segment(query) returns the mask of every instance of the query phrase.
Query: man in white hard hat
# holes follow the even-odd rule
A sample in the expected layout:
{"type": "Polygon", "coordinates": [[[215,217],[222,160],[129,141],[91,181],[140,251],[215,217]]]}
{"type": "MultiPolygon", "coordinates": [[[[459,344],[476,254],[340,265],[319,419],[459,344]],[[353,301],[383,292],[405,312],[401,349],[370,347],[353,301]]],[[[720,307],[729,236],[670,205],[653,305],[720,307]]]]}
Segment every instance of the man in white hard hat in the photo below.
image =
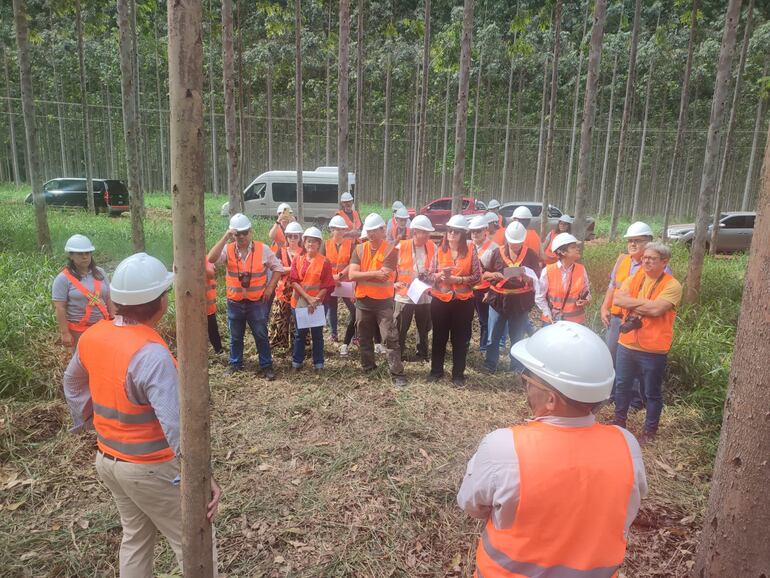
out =
{"type": "Polygon", "coordinates": [[[585,326],[563,321],[544,328],[513,346],[512,353],[523,366],[528,403],[533,415],[525,424],[496,430],[485,437],[469,463],[457,499],[459,505],[469,516],[487,521],[476,551],[476,575],[486,577],[531,576],[613,576],[623,561],[630,527],[647,492],[647,482],[640,447],[630,432],[615,426],[598,424],[592,411],[608,397],[614,378],[612,360],[602,340],[585,326]]]}
{"type": "Polygon", "coordinates": [[[386,350],[386,356],[394,385],[401,387],[406,385],[397,332],[394,319],[394,286],[398,264],[398,248],[385,240],[386,223],[379,214],[373,213],[367,216],[363,225],[363,230],[368,240],[357,246],[352,255],[348,274],[350,279],[356,283],[355,295],[356,299],[356,325],[358,333],[361,364],[365,372],[375,370],[374,345],[375,333],[378,326],[386,350]]]}
{"type": "Polygon", "coordinates": [[[276,379],[268,337],[267,324],[274,290],[285,271],[281,262],[266,244],[253,240],[251,221],[244,215],[239,213],[231,217],[227,231],[208,253],[208,262],[226,266],[226,286],[228,322],[230,333],[230,355],[228,372],[234,373],[242,370],[245,328],[248,323],[256,343],[261,371],[264,378],[268,380],[276,379]]]}
{"type": "Polygon", "coordinates": [[[487,209],[497,215],[498,222],[498,226],[503,229],[506,227],[504,218],[500,211],[501,206],[500,202],[496,199],[491,199],[487,206],[487,209]]]}
{"type": "Polygon", "coordinates": [[[394,213],[386,228],[386,238],[389,243],[397,243],[410,237],[411,234],[409,213],[405,207],[399,207],[394,213]]]}
{"type": "Polygon", "coordinates": [[[359,213],[354,208],[354,197],[348,192],[344,192],[340,197],[340,208],[337,214],[343,218],[349,230],[346,234],[346,238],[358,239],[362,232],[362,223],[359,213]]]}
{"type": "MultiPolygon", "coordinates": [[[[524,244],[531,251],[532,251],[540,257],[541,245],[541,240],[538,232],[531,228],[530,226],[533,216],[529,208],[525,206],[519,206],[514,211],[512,215],[513,220],[521,223],[527,231],[527,235],[524,244]]],[[[547,218],[547,215],[541,214],[541,218],[547,218]]]]}
{"type": "MultiPolygon", "coordinates": [[[[64,390],[73,421],[72,432],[95,428],[97,444],[96,467],[100,479],[112,493],[120,515],[123,532],[119,558],[120,578],[153,576],[154,545],[159,531],[166,537],[181,567],[182,563],[182,529],[180,483],[180,421],[176,362],[156,328],[167,309],[169,291],[174,277],[159,260],[144,253],[137,253],[123,260],[115,270],[110,287],[117,314],[114,320],[102,320],[84,332],[64,375],[64,390]]],[[[222,491],[211,478],[212,499],[208,506],[208,521],[213,521],[222,491]]]]}
{"type": "Polygon", "coordinates": [[[493,242],[499,246],[503,246],[505,243],[505,236],[504,238],[505,228],[500,223],[498,216],[495,212],[490,211],[485,214],[484,217],[486,219],[488,226],[489,237],[493,242]]]}

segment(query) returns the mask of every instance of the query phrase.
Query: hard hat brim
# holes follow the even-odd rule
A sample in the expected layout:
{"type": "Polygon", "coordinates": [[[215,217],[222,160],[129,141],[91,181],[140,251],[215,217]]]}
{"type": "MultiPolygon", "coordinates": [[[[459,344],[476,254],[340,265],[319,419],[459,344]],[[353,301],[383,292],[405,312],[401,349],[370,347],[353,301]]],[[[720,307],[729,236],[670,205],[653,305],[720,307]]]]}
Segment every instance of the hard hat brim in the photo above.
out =
{"type": "Polygon", "coordinates": [[[130,291],[118,289],[111,284],[110,287],[110,299],[117,304],[126,306],[146,304],[161,296],[172,284],[176,275],[172,272],[168,272],[163,281],[154,287],[135,291],[130,291]]]}

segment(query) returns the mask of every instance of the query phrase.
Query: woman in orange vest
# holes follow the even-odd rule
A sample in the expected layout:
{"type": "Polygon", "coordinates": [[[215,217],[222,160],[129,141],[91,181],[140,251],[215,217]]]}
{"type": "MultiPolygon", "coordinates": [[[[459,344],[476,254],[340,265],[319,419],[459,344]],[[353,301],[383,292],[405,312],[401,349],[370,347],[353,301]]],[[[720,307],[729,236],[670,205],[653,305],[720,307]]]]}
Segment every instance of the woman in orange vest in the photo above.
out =
{"type": "Polygon", "coordinates": [[[464,215],[453,215],[447,223],[447,230],[433,260],[430,271],[425,277],[427,283],[432,284],[431,316],[433,327],[431,362],[431,369],[427,381],[436,383],[443,377],[447,342],[451,339],[453,354],[452,381],[455,386],[461,387],[465,385],[465,371],[467,351],[472,331],[472,322],[474,311],[473,288],[481,279],[481,267],[475,246],[468,238],[468,223],[464,215]]]}
{"type": "Polygon", "coordinates": [[[480,326],[479,351],[484,353],[487,349],[489,334],[488,320],[489,316],[489,306],[487,302],[487,295],[490,283],[483,279],[483,272],[487,270],[494,252],[498,247],[497,243],[489,237],[488,226],[488,220],[486,215],[476,215],[470,220],[469,227],[470,235],[476,249],[482,269],[482,280],[474,286],[474,303],[480,326]]]}
{"type": "MultiPolygon", "coordinates": [[[[345,233],[348,228],[344,220],[339,215],[335,215],[329,222],[329,228],[331,232],[331,238],[326,240],[322,251],[331,264],[336,287],[343,282],[349,282],[347,274],[352,253],[355,243],[353,239],[345,238],[345,233]]],[[[343,301],[349,312],[349,318],[343,341],[339,351],[340,355],[344,356],[348,355],[348,348],[355,334],[355,307],[352,298],[343,298],[343,301]]],[[[331,341],[338,342],[338,313],[339,297],[329,295],[326,300],[327,310],[327,319],[331,332],[331,341]]]]}
{"type": "Polygon", "coordinates": [[[288,203],[281,203],[277,208],[277,216],[276,221],[269,231],[269,237],[272,242],[271,249],[275,254],[282,248],[286,247],[287,243],[285,235],[285,229],[288,224],[294,220],[293,211],[288,203]]]}
{"type": "MultiPolygon", "coordinates": [[[[278,283],[275,293],[275,310],[270,318],[269,333],[269,340],[271,348],[279,348],[288,350],[291,346],[294,333],[294,318],[291,311],[291,304],[292,288],[291,284],[287,283],[288,275],[284,275],[278,283]]],[[[292,221],[287,226],[285,232],[287,243],[286,247],[282,248],[276,253],[276,257],[280,260],[285,271],[289,272],[295,259],[301,255],[304,251],[301,244],[303,230],[301,225],[296,221],[292,221]]]]}
{"type": "MultiPolygon", "coordinates": [[[[293,260],[289,277],[289,283],[293,289],[291,304],[296,326],[296,308],[307,308],[309,313],[313,313],[318,307],[323,307],[324,298],[335,288],[331,264],[327,258],[321,254],[320,249],[323,241],[321,231],[315,227],[310,227],[303,233],[303,239],[305,254],[293,260]]],[[[305,354],[305,342],[309,331],[312,338],[312,351],[313,367],[317,372],[324,368],[323,324],[307,328],[295,328],[292,362],[292,368],[297,371],[303,366],[305,354]]]]}
{"type": "Polygon", "coordinates": [[[85,330],[100,320],[110,318],[110,303],[109,280],[104,270],[95,264],[92,254],[95,249],[90,240],[85,236],[77,234],[69,238],[65,246],[65,252],[69,255],[67,264],[52,282],[52,298],[59,327],[62,344],[72,353],[80,337],[85,330]]]}
{"type": "Polygon", "coordinates": [[[541,273],[535,298],[535,302],[542,312],[542,320],[548,324],[561,320],[570,321],[578,323],[586,323],[585,308],[591,299],[589,279],[584,266],[579,262],[581,254],[577,239],[569,233],[563,233],[556,236],[552,242],[552,250],[560,259],[554,264],[546,266],[541,273]]]}
{"type": "MultiPolygon", "coordinates": [[[[495,250],[488,268],[481,277],[490,284],[488,296],[490,335],[485,358],[485,369],[490,372],[496,372],[499,356],[499,344],[506,328],[512,344],[516,343],[526,335],[529,313],[534,304],[534,293],[540,271],[539,256],[525,246],[526,230],[521,223],[514,221],[506,227],[506,245],[495,250]]],[[[510,362],[511,371],[521,370],[522,366],[511,355],[510,362]]]]}
{"type": "Polygon", "coordinates": [[[217,286],[215,265],[209,261],[206,256],[205,262],[205,266],[207,286],[206,296],[207,306],[207,319],[209,340],[216,354],[220,354],[224,351],[222,346],[220,333],[219,332],[216,314],[217,306],[217,286]]]}
{"type": "Polygon", "coordinates": [[[558,261],[558,257],[551,249],[552,242],[555,236],[561,233],[571,233],[571,226],[575,219],[564,213],[557,222],[555,227],[546,235],[543,245],[544,264],[553,264],[558,261]]]}

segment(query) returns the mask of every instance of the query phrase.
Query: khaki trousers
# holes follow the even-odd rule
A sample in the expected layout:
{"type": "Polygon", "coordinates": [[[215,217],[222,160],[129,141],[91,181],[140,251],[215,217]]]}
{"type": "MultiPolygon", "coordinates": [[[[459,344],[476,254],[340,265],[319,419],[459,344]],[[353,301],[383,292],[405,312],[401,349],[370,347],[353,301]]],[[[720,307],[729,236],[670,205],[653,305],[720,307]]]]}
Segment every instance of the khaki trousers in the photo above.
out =
{"type": "MultiPolygon", "coordinates": [[[[182,522],[181,517],[180,466],[178,458],[163,463],[144,464],[116,461],[97,452],[95,468],[101,480],[113,494],[120,516],[123,533],[119,557],[120,578],[153,578],[154,549],[158,530],[164,535],[175,554],[180,567],[182,569],[182,522]]],[[[216,575],[217,562],[216,549],[214,547],[214,566],[216,575]]]]}
{"type": "Polygon", "coordinates": [[[403,376],[404,371],[399,344],[399,340],[395,322],[393,307],[381,310],[364,310],[356,308],[356,325],[359,341],[359,348],[361,364],[364,370],[370,370],[375,368],[374,341],[375,329],[379,327],[381,338],[387,350],[387,360],[391,375],[396,376],[403,376]]]}

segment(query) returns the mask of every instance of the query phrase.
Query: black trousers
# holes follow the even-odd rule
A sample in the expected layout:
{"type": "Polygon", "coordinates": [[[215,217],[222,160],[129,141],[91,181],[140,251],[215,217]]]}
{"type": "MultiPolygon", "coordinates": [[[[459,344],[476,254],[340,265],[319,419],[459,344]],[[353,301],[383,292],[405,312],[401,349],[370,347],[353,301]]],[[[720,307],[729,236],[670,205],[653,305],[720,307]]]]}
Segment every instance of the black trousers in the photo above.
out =
{"type": "Polygon", "coordinates": [[[208,323],[208,332],[209,340],[213,348],[216,353],[220,353],[223,349],[217,321],[216,313],[207,316],[208,323]]]}
{"type": "Polygon", "coordinates": [[[453,299],[448,302],[444,302],[434,297],[431,303],[431,318],[433,329],[432,337],[431,370],[431,375],[443,375],[447,344],[451,339],[452,349],[452,378],[464,378],[468,345],[472,330],[472,323],[475,307],[473,299],[463,300],[453,299]]]}

